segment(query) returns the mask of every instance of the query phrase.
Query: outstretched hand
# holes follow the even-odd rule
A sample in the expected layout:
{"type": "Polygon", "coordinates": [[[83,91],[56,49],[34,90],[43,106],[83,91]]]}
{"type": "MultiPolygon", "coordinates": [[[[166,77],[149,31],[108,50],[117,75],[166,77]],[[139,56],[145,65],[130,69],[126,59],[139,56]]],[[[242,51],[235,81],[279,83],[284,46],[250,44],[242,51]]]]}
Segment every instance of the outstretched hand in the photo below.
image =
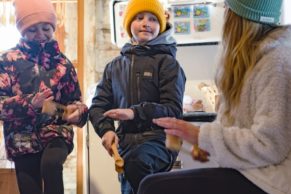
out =
{"type": "Polygon", "coordinates": [[[112,109],[108,111],[103,114],[104,116],[109,117],[116,120],[130,120],[134,119],[134,113],[132,109],[112,109]]]}
{"type": "Polygon", "coordinates": [[[196,126],[190,123],[183,120],[178,120],[180,119],[166,117],[166,118],[153,119],[153,122],[158,125],[165,128],[165,132],[168,134],[174,135],[179,137],[183,139],[192,144],[193,144],[193,147],[191,153],[193,159],[202,162],[206,162],[210,159],[207,158],[211,155],[208,152],[198,147],[198,143],[199,127],[196,126]]]}
{"type": "Polygon", "coordinates": [[[169,134],[177,136],[190,143],[194,145],[199,143],[198,142],[199,127],[196,126],[190,123],[183,120],[178,119],[174,118],[167,117],[163,118],[153,119],[153,122],[158,125],[164,128],[166,133],[169,134]]]}

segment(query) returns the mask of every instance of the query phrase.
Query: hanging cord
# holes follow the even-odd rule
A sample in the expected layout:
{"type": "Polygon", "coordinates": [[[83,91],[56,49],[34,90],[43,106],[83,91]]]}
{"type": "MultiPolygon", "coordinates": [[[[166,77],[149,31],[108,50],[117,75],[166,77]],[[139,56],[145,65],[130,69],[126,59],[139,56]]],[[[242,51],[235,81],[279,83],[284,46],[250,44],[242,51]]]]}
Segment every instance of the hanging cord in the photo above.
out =
{"type": "Polygon", "coordinates": [[[89,142],[90,144],[89,139],[90,141],[89,136],[89,121],[87,118],[86,129],[87,131],[86,136],[86,140],[87,156],[87,180],[88,178],[87,185],[87,193],[90,194],[90,155],[89,142]]]}

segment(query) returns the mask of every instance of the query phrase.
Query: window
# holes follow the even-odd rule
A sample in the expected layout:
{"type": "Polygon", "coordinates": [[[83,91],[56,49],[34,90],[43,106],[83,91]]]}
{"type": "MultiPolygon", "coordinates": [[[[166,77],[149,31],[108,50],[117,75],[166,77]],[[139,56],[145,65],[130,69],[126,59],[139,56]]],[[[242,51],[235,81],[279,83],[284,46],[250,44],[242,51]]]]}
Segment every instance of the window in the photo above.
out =
{"type": "Polygon", "coordinates": [[[282,23],[283,25],[285,24],[289,24],[290,26],[291,22],[291,1],[289,0],[283,0],[282,15],[282,23]]]}
{"type": "Polygon", "coordinates": [[[12,1],[0,1],[0,51],[6,50],[15,46],[19,40],[20,36],[20,34],[17,29],[15,25],[15,20],[14,7],[12,3],[12,1]]]}
{"type": "Polygon", "coordinates": [[[20,38],[20,34],[14,24],[9,24],[7,25],[1,25],[0,28],[0,51],[6,50],[11,48],[15,46],[18,42],[20,38]]]}

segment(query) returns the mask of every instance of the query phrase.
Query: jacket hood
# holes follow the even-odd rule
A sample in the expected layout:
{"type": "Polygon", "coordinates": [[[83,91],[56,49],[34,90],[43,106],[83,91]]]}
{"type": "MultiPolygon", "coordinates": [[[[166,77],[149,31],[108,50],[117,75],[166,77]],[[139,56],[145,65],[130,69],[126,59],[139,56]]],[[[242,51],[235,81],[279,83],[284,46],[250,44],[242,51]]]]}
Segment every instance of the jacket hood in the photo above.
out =
{"type": "Polygon", "coordinates": [[[127,53],[129,54],[133,54],[134,53],[140,55],[144,52],[152,54],[169,54],[175,57],[177,49],[176,48],[176,40],[173,38],[172,33],[173,30],[172,25],[168,24],[167,23],[167,27],[166,31],[161,34],[160,34],[154,39],[149,41],[145,44],[141,45],[135,45],[132,40],[124,45],[121,51],[121,54],[124,55],[127,53]]]}
{"type": "Polygon", "coordinates": [[[167,26],[166,31],[157,36],[156,38],[148,42],[147,41],[147,45],[153,45],[166,44],[170,45],[171,44],[176,44],[176,41],[172,35],[173,31],[173,28],[171,24],[167,24],[167,26]]]}

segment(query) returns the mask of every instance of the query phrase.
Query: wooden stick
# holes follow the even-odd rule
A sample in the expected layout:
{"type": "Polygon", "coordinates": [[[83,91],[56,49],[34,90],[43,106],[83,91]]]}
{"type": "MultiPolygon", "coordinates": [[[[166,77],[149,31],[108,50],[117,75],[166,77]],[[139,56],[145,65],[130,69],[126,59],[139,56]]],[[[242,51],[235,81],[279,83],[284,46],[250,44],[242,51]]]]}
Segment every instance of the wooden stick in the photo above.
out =
{"type": "Polygon", "coordinates": [[[124,165],[124,161],[120,155],[119,155],[116,144],[114,142],[111,146],[111,148],[113,152],[113,156],[115,163],[115,168],[116,172],[121,173],[123,173],[124,169],[123,170],[124,165]]]}
{"type": "Polygon", "coordinates": [[[182,140],[178,136],[167,134],[166,137],[166,147],[171,150],[176,151],[181,151],[191,155],[193,159],[201,162],[206,162],[210,160],[208,158],[209,154],[207,152],[199,148],[197,144],[193,145],[192,150],[190,151],[186,149],[182,146],[182,140]]]}
{"type": "Polygon", "coordinates": [[[185,153],[191,155],[192,159],[195,160],[202,162],[202,163],[210,161],[209,160],[209,154],[206,152],[202,150],[197,146],[199,145],[194,145],[192,148],[192,150],[187,150],[186,148],[182,147],[181,146],[180,151],[185,153]]]}
{"type": "Polygon", "coordinates": [[[57,115],[61,117],[67,116],[69,114],[68,109],[64,105],[57,103],[53,101],[46,101],[43,103],[42,112],[43,113],[45,113],[51,116],[55,116],[57,115]]]}
{"type": "Polygon", "coordinates": [[[179,137],[174,135],[166,134],[166,147],[171,150],[178,151],[181,149],[182,145],[182,141],[179,137]]]}

